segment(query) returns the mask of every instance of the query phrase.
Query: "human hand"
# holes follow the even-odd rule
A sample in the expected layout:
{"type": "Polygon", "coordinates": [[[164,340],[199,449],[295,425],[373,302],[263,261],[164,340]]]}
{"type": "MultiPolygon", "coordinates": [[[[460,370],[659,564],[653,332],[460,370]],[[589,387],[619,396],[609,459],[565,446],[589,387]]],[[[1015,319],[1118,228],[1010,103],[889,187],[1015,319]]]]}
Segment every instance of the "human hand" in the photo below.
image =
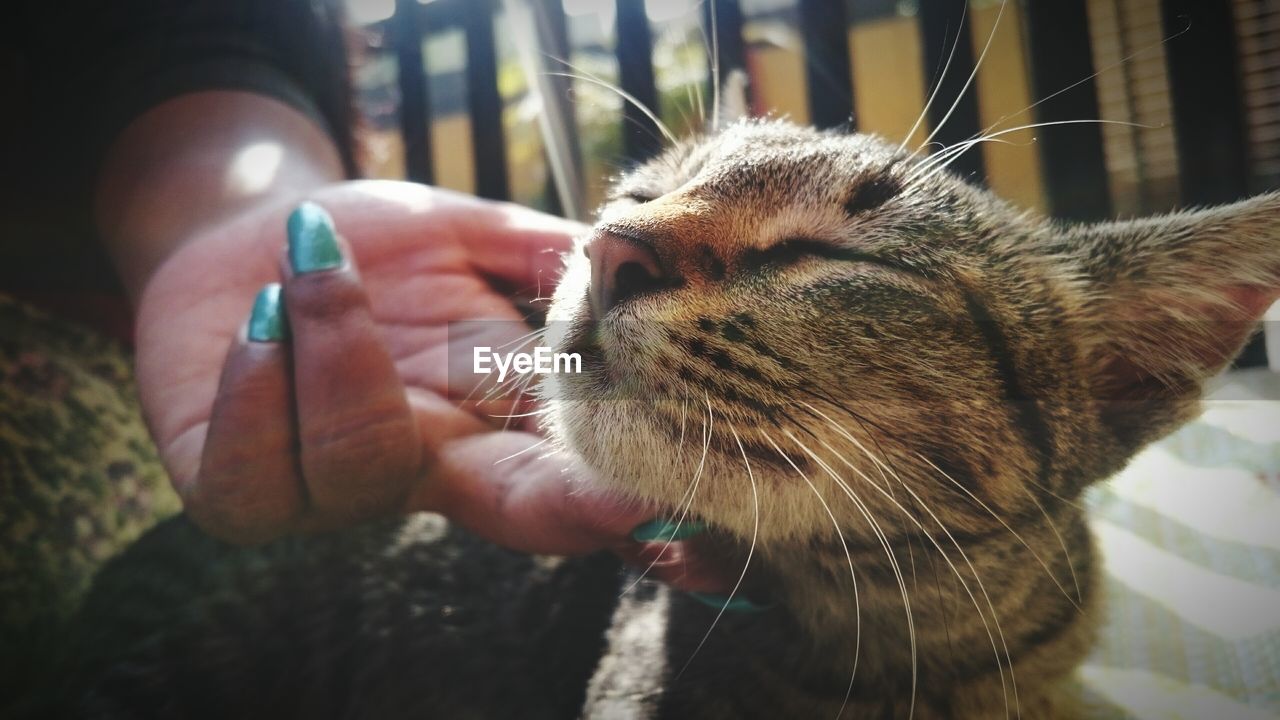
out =
{"type": "Polygon", "coordinates": [[[331,215],[342,238],[330,232],[320,211],[294,217],[293,263],[284,251],[286,216],[294,204],[261,207],[199,234],[168,259],[145,286],[138,313],[138,376],[143,405],[166,466],[190,516],[210,533],[236,542],[259,543],[289,532],[334,529],[378,516],[422,510],[439,511],[494,542],[528,552],[575,553],[610,547],[635,563],[656,563],[652,574],[690,589],[720,588],[725,584],[679,542],[660,554],[663,543],[635,543],[629,533],[657,511],[594,490],[567,458],[523,451],[542,440],[527,427],[501,431],[513,402],[449,387],[447,346],[450,321],[492,319],[484,344],[498,346],[520,338],[521,317],[506,292],[549,287],[559,270],[559,256],[582,227],[528,210],[404,183],[366,182],[331,185],[312,196],[331,215]],[[289,337],[273,330],[270,296],[245,333],[251,302],[261,286],[280,281],[289,337]]]}

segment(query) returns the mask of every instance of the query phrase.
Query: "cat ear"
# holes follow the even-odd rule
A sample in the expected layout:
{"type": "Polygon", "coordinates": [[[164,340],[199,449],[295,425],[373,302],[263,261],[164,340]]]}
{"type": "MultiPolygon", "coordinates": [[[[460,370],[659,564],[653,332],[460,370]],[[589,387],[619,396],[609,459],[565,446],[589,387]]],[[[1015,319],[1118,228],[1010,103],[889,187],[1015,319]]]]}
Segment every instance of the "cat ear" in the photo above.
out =
{"type": "Polygon", "coordinates": [[[1067,247],[1080,280],[1079,305],[1074,309],[1093,388],[1107,421],[1120,439],[1138,446],[1161,435],[1195,415],[1202,382],[1227,367],[1252,334],[1268,307],[1280,297],[1280,194],[1274,193],[1219,207],[1140,220],[1079,227],[1067,232],[1067,247]]]}

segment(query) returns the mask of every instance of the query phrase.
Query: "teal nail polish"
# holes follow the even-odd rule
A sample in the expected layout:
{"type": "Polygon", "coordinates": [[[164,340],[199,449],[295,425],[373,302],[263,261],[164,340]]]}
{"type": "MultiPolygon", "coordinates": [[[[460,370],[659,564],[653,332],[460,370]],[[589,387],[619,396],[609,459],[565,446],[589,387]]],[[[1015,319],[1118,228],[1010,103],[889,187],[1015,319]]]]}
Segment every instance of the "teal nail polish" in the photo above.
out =
{"type": "Polygon", "coordinates": [[[669,519],[659,518],[636,527],[631,534],[632,538],[638,542],[673,541],[682,540],[698,535],[706,530],[706,524],[700,521],[688,520],[681,522],[669,519]]]}
{"type": "Polygon", "coordinates": [[[259,342],[279,342],[285,338],[285,318],[283,310],[280,284],[272,283],[264,286],[259,292],[255,300],[248,324],[247,336],[250,341],[259,342]]]}
{"type": "Polygon", "coordinates": [[[343,263],[342,253],[338,245],[332,218],[324,209],[315,203],[304,202],[292,212],[287,221],[288,253],[290,264],[294,271],[299,274],[340,267],[343,263]]]}
{"type": "Polygon", "coordinates": [[[739,595],[735,595],[730,600],[729,596],[711,593],[688,592],[688,596],[714,609],[736,612],[761,612],[769,609],[773,605],[759,605],[739,595]]]}

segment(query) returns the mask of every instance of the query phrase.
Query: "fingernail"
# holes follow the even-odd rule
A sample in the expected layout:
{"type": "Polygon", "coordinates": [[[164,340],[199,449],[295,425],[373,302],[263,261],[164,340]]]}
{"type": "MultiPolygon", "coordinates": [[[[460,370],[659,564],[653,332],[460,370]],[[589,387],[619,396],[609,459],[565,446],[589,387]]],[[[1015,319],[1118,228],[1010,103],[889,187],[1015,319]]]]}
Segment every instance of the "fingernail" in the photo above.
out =
{"type": "Polygon", "coordinates": [[[681,522],[668,519],[658,518],[636,527],[631,534],[632,538],[639,542],[670,541],[682,540],[698,535],[706,530],[706,524],[700,521],[688,520],[681,522]]]}
{"type": "Polygon", "coordinates": [[[723,609],[727,611],[738,612],[761,612],[768,609],[773,605],[761,605],[738,595],[732,597],[711,593],[689,592],[689,596],[702,603],[717,610],[723,609]]]}
{"type": "Polygon", "coordinates": [[[247,336],[250,341],[259,342],[278,342],[284,339],[285,331],[285,317],[282,309],[281,286],[275,282],[264,286],[256,297],[248,324],[247,336]]]}
{"type": "Polygon", "coordinates": [[[288,253],[291,266],[296,273],[306,273],[339,267],[343,264],[343,257],[337,241],[332,218],[323,208],[313,202],[304,202],[293,211],[287,220],[288,253]]]}

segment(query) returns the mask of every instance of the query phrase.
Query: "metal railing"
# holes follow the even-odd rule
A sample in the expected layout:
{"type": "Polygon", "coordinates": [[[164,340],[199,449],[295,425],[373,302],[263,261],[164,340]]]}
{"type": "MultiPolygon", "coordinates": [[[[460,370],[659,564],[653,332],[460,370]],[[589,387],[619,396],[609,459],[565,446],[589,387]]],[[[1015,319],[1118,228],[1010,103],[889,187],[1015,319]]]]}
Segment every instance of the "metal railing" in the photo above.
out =
{"type": "MultiPolygon", "coordinates": [[[[1200,205],[1235,200],[1249,193],[1249,146],[1232,4],[1218,0],[1161,0],[1160,6],[1182,205],[1200,205]]],[[[422,46],[426,33],[460,28],[466,40],[466,110],[470,125],[475,194],[488,198],[509,199],[510,192],[493,20],[503,6],[498,0],[397,0],[395,15],[385,22],[399,64],[400,118],[407,179],[432,183],[431,106],[422,46]]],[[[1025,0],[1019,5],[1035,122],[1054,123],[1100,116],[1087,0],[1025,0]]],[[[982,130],[975,90],[961,93],[983,50],[967,30],[973,12],[965,0],[919,0],[916,12],[927,92],[941,98],[927,107],[930,126],[943,128],[934,139],[946,146],[973,137],[982,130]]],[[[797,0],[798,32],[803,39],[810,122],[818,127],[857,127],[858,110],[850,63],[849,21],[860,0],[797,0]]],[[[1036,137],[1046,210],[1057,218],[1094,221],[1114,214],[1102,130],[1098,124],[1064,124],[1036,137]]],[[[616,0],[615,52],[620,90],[653,108],[658,100],[652,56],[653,40],[643,0],[616,0]]],[[[568,80],[551,73],[564,68],[548,65],[538,70],[557,78],[543,99],[561,119],[560,156],[550,163],[556,171],[552,210],[583,217],[582,158],[571,124],[575,115],[568,80]]],[[[703,0],[700,11],[704,28],[715,27],[713,47],[720,72],[708,82],[722,81],[731,70],[746,65],[740,0],[703,0]]],[[[521,5],[536,22],[537,58],[571,56],[561,0],[506,0],[521,5]]],[[[661,149],[655,121],[626,102],[621,115],[625,159],[641,161],[661,149]]],[[[966,152],[951,167],[979,183],[987,176],[982,152],[966,152]]],[[[1259,340],[1246,363],[1265,362],[1259,340]]]]}

